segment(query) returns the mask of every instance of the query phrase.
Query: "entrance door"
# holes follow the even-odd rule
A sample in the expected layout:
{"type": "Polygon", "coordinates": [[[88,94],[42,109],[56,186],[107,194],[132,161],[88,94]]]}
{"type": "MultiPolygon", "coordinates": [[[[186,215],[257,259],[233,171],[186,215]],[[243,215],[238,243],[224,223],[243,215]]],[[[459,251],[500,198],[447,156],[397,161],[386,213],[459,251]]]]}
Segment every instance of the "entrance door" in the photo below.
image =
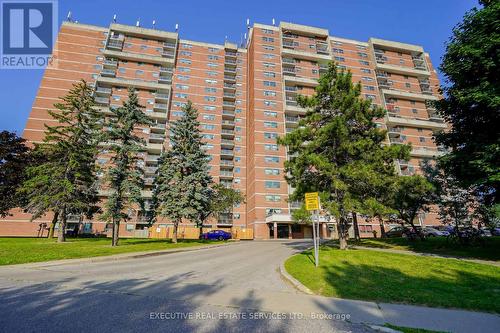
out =
{"type": "Polygon", "coordinates": [[[289,235],[289,228],[288,224],[278,224],[278,232],[277,237],[280,238],[284,238],[288,239],[289,235]]]}

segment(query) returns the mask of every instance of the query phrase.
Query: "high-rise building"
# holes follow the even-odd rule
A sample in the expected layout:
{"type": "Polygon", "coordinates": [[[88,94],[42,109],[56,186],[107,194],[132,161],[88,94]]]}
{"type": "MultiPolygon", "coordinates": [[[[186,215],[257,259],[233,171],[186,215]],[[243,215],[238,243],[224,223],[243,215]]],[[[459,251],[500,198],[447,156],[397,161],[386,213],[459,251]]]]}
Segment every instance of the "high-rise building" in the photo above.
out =
{"type": "MultiPolygon", "coordinates": [[[[397,161],[399,173],[407,175],[419,172],[421,161],[436,157],[440,152],[432,140],[432,131],[445,128],[444,120],[438,117],[427,101],[438,99],[438,78],[427,53],[419,46],[373,38],[366,42],[331,36],[329,30],[283,22],[279,26],[256,24],[248,28],[248,38],[241,46],[226,42],[222,45],[179,39],[178,33],[112,23],[108,28],[69,22],[63,22],[53,54],[54,62],[46,69],[24,131],[24,137],[33,142],[42,141],[46,125],[54,124],[47,111],[79,80],[83,79],[95,86],[96,102],[104,114],[109,114],[109,109],[120,105],[126,97],[128,87],[135,88],[146,113],[154,119],[154,125],[137,129],[147,143],[147,149],[141,154],[146,186],[143,192],[145,199],[151,199],[151,187],[161,151],[168,149],[168,124],[182,116],[182,108],[189,99],[198,110],[206,150],[210,157],[211,174],[216,181],[241,191],[246,196],[246,202],[208,224],[213,228],[252,229],[255,238],[295,238],[312,237],[310,226],[293,223],[290,213],[301,204],[288,201],[288,195],[292,190],[284,178],[284,161],[288,158],[286,148],[277,144],[276,139],[298,126],[298,121],[305,111],[296,104],[296,95],[312,95],[318,79],[332,60],[341,68],[352,72],[353,81],[362,83],[362,96],[389,110],[384,120],[378,120],[380,126],[388,129],[387,144],[412,143],[411,161],[397,161]]],[[[50,215],[31,223],[27,214],[18,211],[0,222],[0,234],[34,234],[40,222],[50,223],[50,215]]],[[[130,211],[130,222],[124,224],[122,232],[126,235],[141,234],[148,220],[138,212],[130,211]]],[[[99,220],[85,221],[75,216],[71,223],[83,225],[83,232],[105,232],[109,226],[99,220]]],[[[369,236],[379,226],[360,217],[361,236],[369,236]]],[[[335,237],[335,222],[324,220],[322,232],[323,237],[335,237]]],[[[432,212],[419,216],[420,223],[437,224],[436,217],[432,212]]],[[[110,161],[104,146],[97,163],[104,165],[110,161]]],[[[162,221],[155,228],[167,226],[169,221],[162,221]]],[[[99,193],[105,200],[106,190],[99,193]]]]}

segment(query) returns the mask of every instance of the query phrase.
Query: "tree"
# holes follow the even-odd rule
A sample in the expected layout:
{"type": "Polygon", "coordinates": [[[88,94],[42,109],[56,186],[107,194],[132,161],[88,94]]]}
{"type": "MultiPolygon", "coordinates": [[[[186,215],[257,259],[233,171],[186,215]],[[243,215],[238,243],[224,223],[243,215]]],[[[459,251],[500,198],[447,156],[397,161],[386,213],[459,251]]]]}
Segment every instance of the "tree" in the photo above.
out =
{"type": "Polygon", "coordinates": [[[200,238],[203,232],[203,223],[211,217],[218,220],[222,214],[227,214],[231,213],[233,208],[237,205],[243,203],[245,199],[242,193],[232,188],[229,188],[221,184],[213,184],[212,188],[211,197],[208,203],[207,209],[200,211],[200,216],[197,220],[197,224],[200,229],[200,238]]]}
{"type": "Polygon", "coordinates": [[[297,209],[293,210],[291,216],[292,216],[292,220],[296,223],[311,225],[312,225],[312,221],[313,222],[311,213],[307,210],[306,209],[304,204],[303,203],[299,209],[297,209]]]}
{"type": "Polygon", "coordinates": [[[35,146],[34,154],[46,160],[27,168],[27,178],[19,190],[20,194],[25,196],[26,200],[25,210],[32,214],[32,220],[39,217],[51,210],[59,218],[60,225],[58,236],[58,242],[65,242],[66,223],[68,215],[85,215],[90,218],[98,209],[96,165],[95,161],[98,151],[98,145],[101,139],[102,127],[102,116],[95,108],[93,89],[83,80],[74,85],[65,97],[61,98],[62,102],[54,105],[57,111],[47,111],[58,124],[54,126],[46,126],[47,131],[42,143],[35,146]]]}
{"type": "Polygon", "coordinates": [[[134,132],[138,126],[151,125],[153,121],[142,110],[143,106],[139,104],[138,97],[134,89],[130,88],[128,92],[128,99],[124,101],[122,106],[117,108],[111,108],[112,115],[106,125],[108,129],[106,137],[108,141],[110,151],[112,155],[111,164],[108,169],[105,178],[105,183],[108,187],[109,193],[105,207],[104,219],[112,222],[112,246],[117,246],[119,241],[119,227],[122,220],[126,221],[130,218],[126,211],[138,206],[141,211],[144,211],[144,203],[141,192],[144,187],[143,171],[138,162],[140,152],[145,150],[145,141],[134,132]]]}
{"type": "Polygon", "coordinates": [[[415,225],[415,220],[420,212],[428,212],[431,205],[435,199],[435,188],[427,179],[419,175],[413,175],[411,176],[399,176],[394,183],[390,193],[392,193],[389,206],[396,212],[398,222],[404,226],[409,224],[416,235],[422,234],[417,229],[415,225]]]}
{"type": "Polygon", "coordinates": [[[6,131],[1,131],[0,134],[0,216],[4,217],[8,215],[10,209],[22,206],[22,197],[16,192],[25,178],[26,168],[31,162],[30,150],[25,143],[25,139],[19,137],[14,133],[6,131]]]}
{"type": "Polygon", "coordinates": [[[183,219],[192,221],[198,224],[202,222],[200,217],[211,205],[211,200],[213,196],[213,190],[210,186],[213,182],[212,178],[209,173],[208,157],[203,148],[202,137],[199,128],[198,113],[189,100],[187,104],[183,109],[184,113],[182,118],[170,125],[171,134],[170,139],[171,147],[160,157],[158,172],[155,178],[155,185],[153,193],[153,198],[156,214],[169,219],[174,225],[172,240],[176,244],[178,226],[183,219]]]}
{"type": "Polygon", "coordinates": [[[350,72],[338,72],[335,65],[331,63],[326,74],[321,77],[314,96],[310,97],[300,96],[297,100],[302,107],[308,108],[306,115],[300,122],[300,127],[278,140],[280,144],[287,145],[291,159],[285,162],[285,167],[288,174],[287,180],[295,189],[290,199],[295,201],[301,200],[306,192],[319,191],[323,208],[336,218],[341,249],[347,249],[349,221],[349,213],[355,210],[363,199],[362,189],[379,176],[385,174],[391,175],[395,172],[394,158],[404,158],[408,153],[408,147],[382,145],[387,133],[376,126],[374,119],[382,118],[386,112],[381,108],[373,106],[370,100],[366,100],[361,97],[361,87],[359,83],[354,86],[350,72]]]}
{"type": "Polygon", "coordinates": [[[464,189],[473,185],[489,206],[499,202],[500,168],[500,111],[500,77],[499,72],[500,56],[498,42],[500,38],[500,28],[498,21],[500,14],[500,1],[479,1],[484,7],[479,9],[475,8],[465,14],[463,21],[453,29],[453,35],[447,44],[446,50],[440,69],[446,79],[446,84],[441,88],[445,98],[435,103],[438,112],[450,125],[450,129],[435,135],[436,142],[451,151],[440,158],[440,163],[450,175],[454,177],[464,189]]]}

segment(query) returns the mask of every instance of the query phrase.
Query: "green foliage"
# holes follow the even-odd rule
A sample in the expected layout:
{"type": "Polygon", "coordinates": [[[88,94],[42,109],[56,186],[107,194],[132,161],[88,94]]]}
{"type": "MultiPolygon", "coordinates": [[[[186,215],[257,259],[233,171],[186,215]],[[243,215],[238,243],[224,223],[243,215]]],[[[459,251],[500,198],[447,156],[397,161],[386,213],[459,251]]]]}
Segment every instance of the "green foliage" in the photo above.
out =
{"type": "Polygon", "coordinates": [[[298,223],[311,225],[313,220],[312,217],[311,213],[305,209],[305,205],[303,205],[298,209],[296,209],[292,211],[292,218],[294,222],[298,223]]]}
{"type": "Polygon", "coordinates": [[[498,68],[500,61],[500,1],[482,1],[484,8],[472,10],[465,14],[463,21],[453,29],[453,35],[447,44],[447,48],[440,69],[444,73],[447,83],[443,88],[444,98],[436,103],[437,110],[451,126],[449,130],[436,135],[436,142],[450,149],[449,153],[440,158],[442,166],[457,179],[464,188],[475,185],[486,203],[498,202],[498,195],[500,180],[500,117],[500,77],[498,68]]]}
{"type": "Polygon", "coordinates": [[[130,218],[127,211],[137,205],[143,210],[144,204],[141,192],[144,186],[143,173],[141,168],[138,164],[138,157],[139,153],[145,150],[145,141],[133,132],[138,126],[151,125],[153,121],[142,111],[143,107],[139,103],[137,94],[133,89],[129,89],[128,94],[128,98],[121,107],[111,109],[113,116],[107,122],[106,126],[108,130],[106,136],[109,145],[109,149],[112,154],[111,165],[108,169],[104,182],[109,186],[110,194],[105,205],[105,212],[101,218],[113,222],[113,245],[118,245],[119,229],[120,220],[126,220],[130,218]]]}
{"type": "Polygon", "coordinates": [[[208,210],[203,212],[202,218],[200,220],[200,224],[210,216],[217,218],[224,213],[231,213],[234,206],[242,203],[246,200],[243,195],[240,191],[225,186],[220,184],[214,184],[212,187],[212,197],[210,201],[210,205],[208,210]]]}
{"type": "Polygon", "coordinates": [[[397,212],[397,219],[399,223],[411,225],[416,231],[414,222],[420,212],[425,212],[429,211],[429,206],[435,198],[435,188],[427,179],[419,175],[414,175],[410,176],[402,176],[397,178],[391,189],[392,194],[388,205],[397,212]]]}
{"type": "Polygon", "coordinates": [[[279,139],[279,143],[286,145],[292,158],[285,163],[286,171],[291,175],[286,179],[295,189],[290,200],[302,200],[306,192],[320,192],[322,205],[339,223],[339,235],[341,240],[347,237],[348,221],[347,214],[363,206],[365,200],[378,200],[376,190],[382,188],[386,178],[394,175],[395,171],[394,158],[408,159],[410,146],[400,145],[381,145],[386,137],[386,131],[379,129],[373,120],[384,117],[384,110],[371,104],[371,100],[366,100],[361,97],[361,84],[353,85],[351,72],[338,71],[335,65],[331,64],[326,74],[321,77],[315,95],[311,97],[299,97],[298,101],[301,106],[309,109],[299,124],[299,128],[279,139]]]}
{"type": "Polygon", "coordinates": [[[102,120],[101,115],[95,108],[93,90],[84,80],[75,84],[61,102],[54,105],[57,111],[47,111],[59,125],[51,126],[46,125],[47,131],[43,143],[36,145],[34,155],[45,161],[27,168],[27,179],[18,192],[25,197],[27,202],[25,208],[35,218],[39,217],[49,211],[58,212],[61,220],[59,240],[64,241],[65,222],[68,214],[80,215],[85,214],[90,217],[98,208],[97,183],[95,158],[98,152],[97,147],[101,139],[102,120]]]}
{"type": "Polygon", "coordinates": [[[25,144],[25,140],[19,137],[14,133],[3,131],[0,134],[0,217],[4,217],[8,215],[10,209],[22,206],[22,197],[16,192],[24,180],[25,178],[25,169],[31,162],[30,150],[25,144]]]}
{"type": "Polygon", "coordinates": [[[178,224],[184,219],[192,221],[198,224],[202,223],[201,217],[210,209],[213,190],[210,186],[213,182],[212,178],[209,173],[208,156],[203,148],[202,137],[199,128],[198,113],[189,100],[187,104],[183,109],[185,115],[177,121],[172,123],[170,127],[171,134],[170,138],[171,148],[166,151],[160,159],[153,194],[153,200],[157,215],[167,218],[174,223],[174,240],[176,241],[176,232],[178,224]]]}

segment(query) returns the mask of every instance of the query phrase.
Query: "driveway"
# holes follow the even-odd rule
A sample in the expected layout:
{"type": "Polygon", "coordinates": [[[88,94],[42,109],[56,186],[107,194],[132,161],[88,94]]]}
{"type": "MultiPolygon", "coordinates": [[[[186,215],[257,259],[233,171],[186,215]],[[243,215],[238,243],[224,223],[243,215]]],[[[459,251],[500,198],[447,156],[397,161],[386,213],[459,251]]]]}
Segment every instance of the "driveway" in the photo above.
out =
{"type": "Polygon", "coordinates": [[[345,314],[352,317],[361,311],[364,319],[375,311],[369,303],[361,302],[354,307],[350,303],[343,306],[329,307],[322,298],[303,295],[282,279],[278,271],[280,263],[292,254],[311,245],[311,241],[252,241],[215,248],[129,259],[91,262],[46,263],[0,267],[0,330],[6,332],[28,331],[33,332],[161,331],[166,332],[248,332],[252,331],[271,332],[370,332],[364,325],[345,322],[345,314]]]}

